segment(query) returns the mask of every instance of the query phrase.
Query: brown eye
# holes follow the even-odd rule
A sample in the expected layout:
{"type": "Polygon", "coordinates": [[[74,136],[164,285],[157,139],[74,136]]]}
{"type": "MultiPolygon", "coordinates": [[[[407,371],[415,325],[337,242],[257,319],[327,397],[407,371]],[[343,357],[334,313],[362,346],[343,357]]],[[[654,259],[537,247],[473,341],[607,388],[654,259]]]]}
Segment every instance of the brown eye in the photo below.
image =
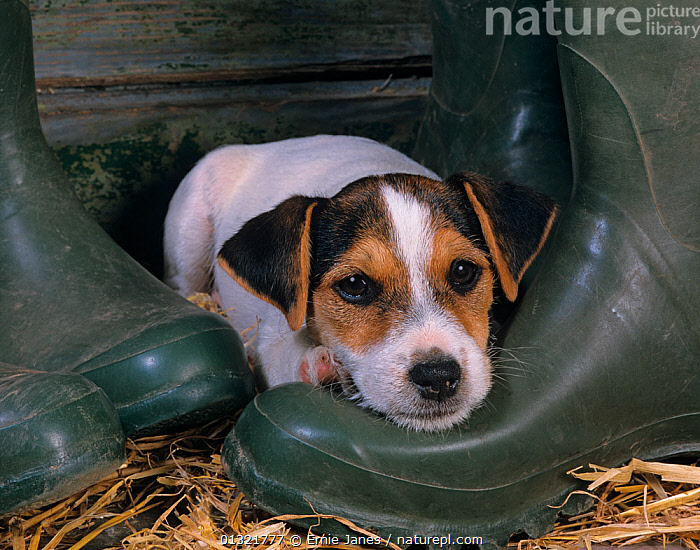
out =
{"type": "Polygon", "coordinates": [[[450,282],[460,291],[465,291],[469,290],[474,286],[479,274],[479,267],[471,262],[464,260],[454,260],[451,265],[449,275],[450,282]]]}
{"type": "Polygon", "coordinates": [[[336,287],[341,297],[350,302],[358,302],[368,295],[370,287],[368,279],[362,274],[357,273],[345,278],[337,283],[336,287]]]}

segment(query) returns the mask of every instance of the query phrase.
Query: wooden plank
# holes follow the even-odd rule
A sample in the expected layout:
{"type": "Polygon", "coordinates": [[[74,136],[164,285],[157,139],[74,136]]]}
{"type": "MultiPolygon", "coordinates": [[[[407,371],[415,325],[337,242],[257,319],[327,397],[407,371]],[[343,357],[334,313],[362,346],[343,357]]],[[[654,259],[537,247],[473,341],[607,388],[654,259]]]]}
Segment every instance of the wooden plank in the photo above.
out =
{"type": "MultiPolygon", "coordinates": [[[[138,133],[155,122],[166,121],[170,124],[176,124],[182,119],[196,115],[204,120],[220,120],[222,113],[226,122],[216,123],[227,125],[243,118],[243,114],[253,109],[261,113],[286,112],[294,106],[303,105],[310,113],[298,112],[302,119],[318,119],[319,130],[328,133],[338,130],[338,120],[323,118],[326,114],[315,112],[313,105],[318,102],[323,104],[352,102],[372,105],[391,104],[396,100],[427,99],[430,83],[430,78],[392,79],[390,74],[380,80],[327,82],[308,82],[275,84],[241,83],[211,86],[158,86],[111,89],[74,89],[40,90],[38,95],[39,109],[47,139],[56,147],[85,144],[103,144],[138,133]]],[[[238,134],[236,141],[245,142],[256,141],[255,137],[238,134]]],[[[266,133],[274,130],[266,125],[266,133]]],[[[280,135],[290,133],[279,129],[280,135]]]]}
{"type": "Polygon", "coordinates": [[[225,143],[252,143],[320,133],[350,133],[374,138],[409,153],[426,105],[431,71],[430,23],[422,0],[37,0],[31,2],[39,105],[44,130],[81,199],[102,224],[128,251],[156,274],[160,273],[160,230],[170,196],[182,177],[205,152],[225,143]]]}
{"type": "Polygon", "coordinates": [[[430,79],[382,80],[373,81],[311,82],[272,84],[232,84],[212,86],[158,86],[103,90],[97,89],[60,89],[39,94],[39,105],[44,131],[82,201],[108,231],[127,251],[155,274],[161,275],[161,230],[170,197],[183,177],[205,153],[223,144],[261,142],[322,133],[351,134],[373,138],[410,154],[426,106],[430,79]]]}
{"type": "Polygon", "coordinates": [[[335,0],[40,0],[32,3],[37,78],[39,87],[94,85],[104,86],[154,82],[232,80],[265,76],[308,68],[317,72],[327,65],[395,65],[402,60],[408,63],[417,60],[424,65],[431,54],[430,30],[423,0],[335,0]]]}

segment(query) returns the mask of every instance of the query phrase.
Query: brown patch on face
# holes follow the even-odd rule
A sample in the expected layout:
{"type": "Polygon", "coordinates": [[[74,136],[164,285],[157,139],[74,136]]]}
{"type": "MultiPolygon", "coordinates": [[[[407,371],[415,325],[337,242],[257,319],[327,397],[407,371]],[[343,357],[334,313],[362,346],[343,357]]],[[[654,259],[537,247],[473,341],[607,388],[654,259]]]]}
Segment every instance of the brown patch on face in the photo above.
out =
{"type": "Polygon", "coordinates": [[[435,298],[439,306],[453,314],[482,349],[486,349],[488,340],[489,330],[488,312],[493,300],[493,274],[487,256],[469,240],[452,227],[447,226],[437,229],[433,243],[433,250],[428,269],[428,280],[434,292],[435,298]],[[455,260],[466,260],[478,266],[480,273],[473,288],[463,293],[457,292],[449,279],[450,267],[455,260]]]}
{"type": "Polygon", "coordinates": [[[355,353],[361,353],[385,339],[390,329],[399,322],[403,312],[407,311],[411,300],[409,277],[406,267],[398,258],[385,239],[367,232],[341,256],[339,260],[323,277],[312,298],[314,317],[311,323],[313,333],[319,335],[322,344],[329,344],[324,340],[330,337],[355,353]],[[371,282],[367,300],[352,304],[342,297],[337,288],[338,283],[347,277],[361,273],[371,282]]]}

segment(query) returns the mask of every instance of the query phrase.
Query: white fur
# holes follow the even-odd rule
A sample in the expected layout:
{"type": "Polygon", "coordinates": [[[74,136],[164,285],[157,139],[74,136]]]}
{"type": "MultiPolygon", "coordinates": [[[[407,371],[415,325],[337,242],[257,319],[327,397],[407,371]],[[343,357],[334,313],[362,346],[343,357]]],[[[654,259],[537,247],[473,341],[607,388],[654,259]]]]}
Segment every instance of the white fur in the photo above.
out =
{"type": "MultiPolygon", "coordinates": [[[[348,136],[315,136],[258,145],[239,145],[223,147],[209,154],[186,176],[173,197],[166,220],[164,238],[166,282],[185,296],[200,291],[218,291],[222,307],[231,310],[228,317],[239,332],[260,321],[254,344],[267,381],[270,386],[299,380],[299,365],[314,347],[305,326],[293,333],[279,310],[244,290],[216,264],[216,254],[226,240],[236,233],[246,221],[274,207],[292,195],[331,197],[348,184],[365,176],[401,172],[439,179],[435,174],[396,151],[368,139],[348,136]]],[[[408,326],[394,327],[389,337],[378,346],[359,355],[352,353],[336,341],[332,350],[337,359],[348,369],[360,393],[359,401],[377,410],[385,412],[404,425],[419,429],[441,429],[462,418],[482,399],[489,387],[489,363],[485,355],[456,319],[432,302],[425,269],[433,248],[429,211],[415,200],[388,188],[382,193],[394,228],[395,244],[409,271],[414,302],[414,313],[408,326]],[[406,378],[411,353],[427,343],[454,356],[463,367],[464,383],[460,385],[461,406],[454,410],[441,410],[436,420],[412,418],[412,414],[433,407],[437,412],[442,403],[423,403],[406,378]]]]}
{"type": "Polygon", "coordinates": [[[430,301],[430,290],[427,279],[426,272],[428,263],[432,255],[432,245],[434,234],[431,227],[428,209],[414,198],[399,192],[387,186],[381,191],[390,216],[394,236],[395,246],[408,270],[414,304],[423,304],[430,301]]]}
{"type": "Polygon", "coordinates": [[[490,388],[490,362],[474,340],[449,313],[436,310],[416,312],[413,322],[408,325],[394,327],[389,336],[379,345],[358,354],[351,351],[338,343],[335,352],[338,361],[345,365],[358,391],[356,398],[361,405],[386,414],[400,425],[414,429],[431,431],[445,429],[462,420],[483,400],[490,388]],[[462,381],[459,387],[456,400],[451,400],[449,405],[421,399],[408,379],[411,353],[436,347],[456,359],[462,368],[462,381]]]}

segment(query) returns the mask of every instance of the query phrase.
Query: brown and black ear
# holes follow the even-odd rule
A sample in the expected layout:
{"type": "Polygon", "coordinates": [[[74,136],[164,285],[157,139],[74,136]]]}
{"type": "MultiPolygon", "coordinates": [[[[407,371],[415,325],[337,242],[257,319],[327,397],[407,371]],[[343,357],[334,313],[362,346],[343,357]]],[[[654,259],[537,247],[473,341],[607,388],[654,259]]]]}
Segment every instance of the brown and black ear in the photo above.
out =
{"type": "Polygon", "coordinates": [[[294,195],[272,210],[259,215],[245,223],[239,231],[225,242],[218,254],[219,265],[239,284],[249,292],[279,308],[285,316],[291,330],[298,330],[305,321],[309,292],[311,264],[311,214],[318,200],[294,195]]]}
{"type": "Polygon", "coordinates": [[[552,199],[530,188],[509,182],[498,182],[472,172],[464,171],[451,176],[448,181],[463,186],[469,201],[479,220],[484,238],[491,254],[493,262],[506,297],[512,302],[517,297],[518,285],[524,273],[541,249],[551,230],[559,209],[552,199]]]}

